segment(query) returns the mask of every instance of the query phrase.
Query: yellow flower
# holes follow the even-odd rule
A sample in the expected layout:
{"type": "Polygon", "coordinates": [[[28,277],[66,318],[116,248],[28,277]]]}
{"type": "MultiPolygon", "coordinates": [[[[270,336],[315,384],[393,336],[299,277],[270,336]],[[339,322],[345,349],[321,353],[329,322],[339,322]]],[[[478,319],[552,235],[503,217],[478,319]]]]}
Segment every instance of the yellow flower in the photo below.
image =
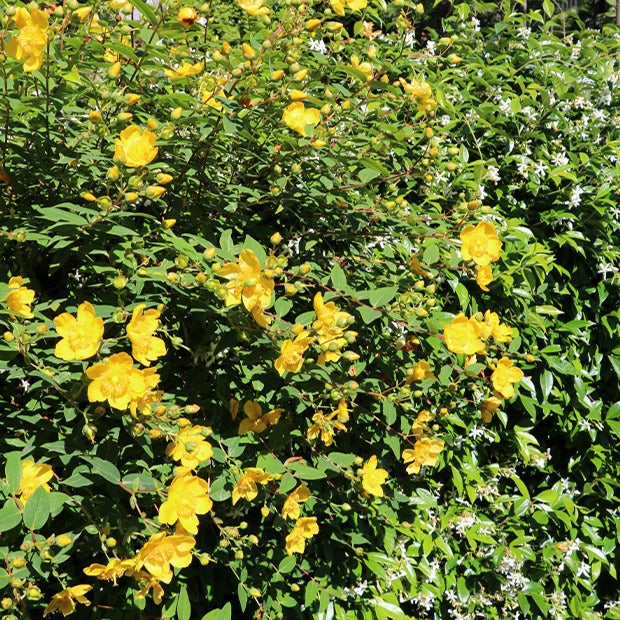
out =
{"type": "Polygon", "coordinates": [[[262,432],[270,426],[277,424],[280,418],[281,414],[284,410],[279,408],[270,411],[263,415],[261,406],[257,403],[253,401],[247,401],[244,405],[243,409],[247,417],[241,421],[238,431],[239,435],[244,435],[251,431],[258,433],[262,432]]]}
{"type": "Polygon", "coordinates": [[[338,430],[345,432],[347,431],[345,424],[349,419],[347,405],[345,400],[341,399],[338,408],[326,416],[320,411],[314,414],[312,420],[314,423],[307,429],[307,440],[313,440],[320,436],[321,439],[326,446],[330,446],[333,442],[334,432],[338,430]]]}
{"type": "Polygon", "coordinates": [[[377,458],[374,454],[364,465],[361,469],[360,472],[362,476],[362,487],[366,493],[379,497],[383,497],[384,493],[381,486],[386,480],[388,476],[388,472],[381,468],[377,468],[377,458]]]}
{"type": "Polygon", "coordinates": [[[209,486],[207,482],[201,478],[190,474],[175,477],[169,488],[167,499],[161,506],[159,512],[159,519],[161,523],[173,525],[178,521],[189,534],[197,534],[199,521],[196,515],[205,514],[211,510],[212,502],[208,495],[209,486]]]}
{"type": "Polygon", "coordinates": [[[477,321],[473,317],[468,319],[462,312],[452,320],[444,329],[444,336],[446,347],[453,353],[470,355],[484,352],[484,345],[480,338],[480,327],[477,321]]]}
{"type": "Polygon", "coordinates": [[[525,374],[517,367],[514,367],[511,360],[504,356],[499,360],[495,369],[491,376],[493,387],[502,397],[507,399],[512,397],[515,392],[513,383],[519,383],[525,374]]]}
{"type": "Polygon", "coordinates": [[[223,110],[223,103],[217,98],[225,98],[225,93],[224,88],[228,82],[227,77],[223,76],[216,78],[210,75],[201,86],[201,90],[200,91],[202,103],[207,105],[219,111],[223,110]]]}
{"type": "Polygon", "coordinates": [[[54,474],[51,466],[47,464],[36,464],[31,460],[26,460],[21,463],[22,473],[18,494],[23,505],[25,505],[36,489],[42,486],[48,493],[50,490],[49,484],[47,484],[54,474]]]}
{"type": "Polygon", "coordinates": [[[400,83],[404,91],[412,97],[416,103],[418,108],[418,112],[424,114],[433,111],[437,105],[436,101],[432,97],[432,88],[427,82],[414,80],[410,83],[406,82],[403,78],[399,78],[400,83]]]}
{"type": "Polygon", "coordinates": [[[490,423],[492,419],[493,414],[498,411],[501,406],[503,401],[496,396],[492,396],[481,403],[481,407],[482,421],[485,423],[490,423]]]}
{"type": "Polygon", "coordinates": [[[303,363],[303,355],[313,340],[308,331],[302,331],[296,336],[295,340],[287,339],[282,343],[280,355],[273,364],[281,377],[285,371],[297,373],[301,368],[303,363]]]}
{"type": "Polygon", "coordinates": [[[176,79],[183,78],[189,76],[196,75],[201,72],[204,68],[204,62],[199,62],[192,64],[186,61],[183,61],[181,66],[173,69],[165,69],[164,73],[168,78],[172,79],[176,79]]]}
{"type": "Polygon", "coordinates": [[[198,426],[186,427],[180,429],[173,442],[168,445],[166,449],[166,455],[176,461],[180,461],[183,466],[194,470],[199,464],[211,458],[213,454],[213,450],[211,444],[204,439],[210,433],[207,427],[196,425],[198,426]]]}
{"type": "Polygon", "coordinates": [[[182,7],[178,12],[177,18],[178,22],[182,24],[186,28],[188,28],[194,24],[198,19],[198,15],[195,9],[191,7],[182,7]]]}
{"type": "Polygon", "coordinates": [[[62,338],[56,345],[54,352],[55,356],[66,361],[87,359],[97,353],[104,331],[103,319],[95,315],[94,307],[88,302],[84,302],[77,307],[77,318],[68,313],[63,313],[53,319],[57,332],[62,338]]]}
{"type": "Polygon", "coordinates": [[[419,473],[421,466],[433,466],[435,465],[444,446],[444,441],[427,438],[421,438],[416,441],[413,449],[407,449],[403,451],[402,457],[405,463],[412,463],[406,468],[407,473],[419,473]]]}
{"type": "Polygon", "coordinates": [[[240,498],[246,499],[247,501],[251,501],[258,495],[257,483],[264,484],[273,479],[273,475],[266,473],[260,468],[246,468],[243,475],[239,478],[232,492],[232,504],[235,505],[240,498]]]}
{"type": "Polygon", "coordinates": [[[48,40],[47,31],[49,27],[48,15],[39,9],[34,8],[30,14],[24,7],[18,7],[15,12],[14,20],[19,30],[17,37],[12,37],[6,44],[6,53],[24,63],[23,67],[25,72],[32,72],[40,69],[43,63],[43,56],[48,40]]]}
{"type": "Polygon", "coordinates": [[[89,600],[84,595],[91,590],[93,586],[81,584],[76,586],[70,587],[54,595],[51,601],[44,611],[43,617],[55,611],[60,611],[65,616],[72,614],[76,608],[75,600],[76,601],[87,606],[91,604],[89,600]]]}
{"type": "Polygon", "coordinates": [[[421,360],[416,363],[411,372],[411,374],[407,382],[424,380],[425,379],[436,379],[435,375],[430,371],[430,365],[427,361],[421,360]]]}
{"type": "Polygon", "coordinates": [[[320,122],[320,111],[315,108],[306,108],[303,102],[299,101],[295,101],[285,108],[281,120],[289,127],[303,136],[307,136],[306,130],[306,126],[310,125],[315,126],[320,122]]]}
{"type": "Polygon", "coordinates": [[[249,14],[253,16],[258,16],[265,15],[269,14],[269,9],[263,6],[265,0],[237,0],[238,5],[245,11],[249,14]]]}
{"type": "Polygon", "coordinates": [[[88,18],[92,11],[93,7],[89,6],[83,6],[78,8],[73,11],[73,15],[76,15],[81,22],[84,22],[88,18]]]}
{"type": "Polygon", "coordinates": [[[116,585],[117,579],[123,576],[127,570],[133,566],[133,560],[121,559],[114,557],[108,561],[106,565],[94,563],[83,569],[83,572],[88,576],[95,577],[100,580],[111,581],[116,585]]]}
{"type": "Polygon", "coordinates": [[[152,590],[153,601],[158,605],[160,604],[163,598],[164,591],[158,579],[154,577],[145,571],[139,571],[133,575],[134,577],[142,587],[134,596],[136,600],[145,599],[149,591],[152,590]]]}
{"type": "Polygon", "coordinates": [[[319,529],[316,517],[304,517],[297,519],[294,529],[286,536],[286,551],[288,555],[292,555],[294,553],[303,553],[305,549],[305,544],[306,540],[311,538],[318,533],[319,529]]]}
{"type": "Polygon", "coordinates": [[[137,168],[145,166],[151,162],[157,155],[158,149],[155,145],[156,138],[155,134],[148,129],[141,130],[137,125],[130,125],[120,133],[120,137],[115,139],[115,150],[114,159],[122,163],[128,167],[137,168]]]}
{"type": "Polygon", "coordinates": [[[491,266],[487,265],[485,266],[480,266],[477,271],[476,280],[477,283],[483,291],[488,291],[488,284],[492,283],[493,277],[491,266]]]}
{"type": "Polygon", "coordinates": [[[500,322],[497,313],[487,310],[484,315],[484,323],[488,332],[485,337],[488,338],[490,334],[496,341],[504,343],[510,342],[512,339],[512,328],[505,324],[500,322]]]}
{"type": "Polygon", "coordinates": [[[137,400],[144,396],[148,390],[156,385],[159,375],[153,373],[153,369],[145,369],[141,371],[134,367],[132,358],[128,354],[123,352],[111,356],[102,362],[94,365],[86,370],[86,375],[92,380],[88,387],[87,395],[90,402],[97,402],[108,401],[111,407],[121,410],[126,410],[129,406],[131,401],[137,400]]]}
{"type": "Polygon", "coordinates": [[[427,423],[431,422],[434,418],[434,414],[427,410],[422,410],[418,415],[411,428],[411,432],[416,435],[420,435],[431,430],[427,423]]]}
{"type": "Polygon", "coordinates": [[[145,304],[141,304],[134,308],[131,320],[128,324],[126,330],[132,344],[132,355],[137,361],[146,366],[153,361],[166,354],[166,349],[164,341],[160,338],[153,336],[154,332],[158,329],[160,313],[158,309],[150,309],[144,312],[145,304]]]}
{"type": "Polygon", "coordinates": [[[248,311],[252,311],[255,319],[254,311],[262,315],[262,310],[271,302],[274,285],[273,280],[265,275],[261,269],[258,259],[252,250],[246,248],[240,253],[237,264],[233,263],[227,263],[216,273],[230,281],[226,285],[228,293],[225,299],[226,307],[242,303],[248,311]]]}
{"type": "Polygon", "coordinates": [[[287,498],[284,503],[282,510],[282,515],[284,519],[298,519],[300,516],[300,504],[306,501],[311,497],[311,493],[304,483],[293,491],[287,498]]]}
{"type": "Polygon", "coordinates": [[[489,222],[481,222],[476,226],[468,225],[460,232],[460,238],[462,242],[461,253],[464,260],[472,260],[478,265],[483,267],[500,259],[502,244],[496,233],[495,226],[489,222]]]}
{"type": "Polygon", "coordinates": [[[23,279],[21,276],[13,276],[8,283],[9,291],[6,297],[7,306],[10,312],[24,318],[33,318],[34,316],[30,307],[34,300],[35,292],[22,285],[23,279]]]}
{"type": "Polygon", "coordinates": [[[363,10],[367,5],[367,0],[330,0],[330,4],[333,11],[340,16],[345,16],[345,8],[352,10],[363,10]]]}
{"type": "Polygon", "coordinates": [[[157,385],[159,378],[155,368],[146,368],[140,371],[147,383],[147,390],[142,394],[131,399],[129,406],[129,410],[132,416],[136,419],[138,410],[141,415],[148,416],[152,414],[152,405],[156,403],[160,403],[163,398],[164,392],[160,390],[153,390],[157,385]]]}
{"type": "Polygon", "coordinates": [[[167,536],[163,531],[152,536],[139,551],[134,559],[133,572],[138,572],[143,568],[155,579],[168,583],[172,580],[173,574],[171,567],[182,568],[189,566],[192,560],[191,550],[195,545],[195,540],[192,536],[176,535],[167,536]]]}
{"type": "MultiPolygon", "coordinates": [[[[318,342],[324,350],[317,360],[319,364],[324,364],[325,362],[336,361],[341,357],[340,349],[346,346],[347,341],[343,336],[345,330],[353,321],[353,317],[349,314],[339,310],[337,305],[333,302],[324,303],[322,295],[319,291],[314,297],[313,304],[317,319],[312,326],[316,332],[318,342]]],[[[355,335],[355,331],[350,333],[355,335]]]]}

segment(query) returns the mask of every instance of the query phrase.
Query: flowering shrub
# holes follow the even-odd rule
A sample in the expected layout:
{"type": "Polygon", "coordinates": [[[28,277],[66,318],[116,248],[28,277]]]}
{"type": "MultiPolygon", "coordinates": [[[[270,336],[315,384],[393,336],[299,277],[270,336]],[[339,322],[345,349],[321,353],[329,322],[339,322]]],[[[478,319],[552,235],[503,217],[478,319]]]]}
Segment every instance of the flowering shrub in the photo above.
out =
{"type": "Polygon", "coordinates": [[[456,3],[443,18],[428,4],[371,0],[216,0],[203,4],[111,0],[90,5],[3,5],[1,214],[0,229],[0,400],[3,412],[0,538],[5,564],[0,570],[0,605],[8,618],[46,616],[220,618],[617,617],[618,437],[620,433],[618,249],[618,90],[620,36],[613,27],[567,34],[567,19],[548,2],[524,12],[520,3],[456,3]]]}

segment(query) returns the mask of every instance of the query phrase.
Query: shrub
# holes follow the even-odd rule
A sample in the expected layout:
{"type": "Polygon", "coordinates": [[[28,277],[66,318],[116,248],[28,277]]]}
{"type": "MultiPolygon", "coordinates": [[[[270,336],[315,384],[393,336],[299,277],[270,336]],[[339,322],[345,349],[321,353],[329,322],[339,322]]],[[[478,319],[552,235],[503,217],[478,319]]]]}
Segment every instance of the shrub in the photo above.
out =
{"type": "Polygon", "coordinates": [[[612,617],[617,614],[616,549],[618,540],[617,443],[620,426],[618,323],[618,46],[617,28],[566,34],[549,1],[542,11],[504,11],[500,21],[485,20],[485,4],[458,3],[443,20],[420,4],[358,0],[267,2],[256,0],[180,5],[116,1],[81,6],[71,0],[61,6],[7,6],[4,18],[2,193],[0,316],[5,334],[0,346],[5,466],[0,513],[2,608],[14,616],[72,612],[85,617],[340,617],[612,617]]]}

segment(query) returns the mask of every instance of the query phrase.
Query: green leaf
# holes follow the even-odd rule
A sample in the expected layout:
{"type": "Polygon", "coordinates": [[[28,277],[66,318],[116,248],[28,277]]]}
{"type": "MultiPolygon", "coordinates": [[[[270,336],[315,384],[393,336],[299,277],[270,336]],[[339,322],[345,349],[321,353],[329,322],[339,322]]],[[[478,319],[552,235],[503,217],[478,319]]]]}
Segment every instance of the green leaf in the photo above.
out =
{"type": "Polygon", "coordinates": [[[157,25],[159,21],[157,15],[151,6],[144,0],[131,0],[131,2],[135,8],[139,10],[143,14],[147,17],[153,26],[157,25]]]}
{"type": "Polygon", "coordinates": [[[345,292],[348,288],[346,274],[338,263],[334,263],[330,273],[330,278],[333,285],[335,289],[339,292],[345,292]]]}
{"type": "Polygon", "coordinates": [[[0,510],[0,532],[8,531],[18,525],[22,520],[22,514],[17,506],[16,502],[12,498],[8,498],[0,510]]]}
{"type": "Polygon", "coordinates": [[[103,478],[109,482],[116,485],[120,484],[121,480],[121,476],[119,471],[114,464],[98,457],[90,456],[85,456],[81,458],[89,465],[90,473],[95,474],[103,478]]]}
{"type": "Polygon", "coordinates": [[[201,620],[231,620],[232,614],[232,609],[230,603],[226,603],[226,605],[219,609],[215,609],[209,612],[203,616],[201,620]]]}
{"type": "Polygon", "coordinates": [[[183,585],[180,590],[177,600],[178,600],[176,613],[179,620],[190,620],[191,616],[191,605],[187,591],[187,587],[183,585]]]}
{"type": "Polygon", "coordinates": [[[362,170],[358,173],[359,179],[364,183],[369,183],[381,174],[376,170],[366,168],[362,170]]]}
{"type": "Polygon", "coordinates": [[[50,506],[49,493],[43,486],[39,486],[29,498],[24,509],[23,516],[24,525],[31,530],[37,530],[45,525],[50,515],[50,506]]]}
{"type": "Polygon", "coordinates": [[[553,15],[554,11],[554,5],[552,0],[543,0],[543,10],[547,17],[551,17],[553,15]]]}
{"type": "Polygon", "coordinates": [[[367,306],[362,306],[357,309],[364,323],[368,324],[374,321],[378,318],[382,316],[382,312],[378,310],[373,309],[367,306]]]}
{"type": "Polygon", "coordinates": [[[311,609],[316,600],[317,595],[319,591],[319,586],[317,582],[313,580],[309,580],[307,584],[305,590],[304,600],[304,604],[306,608],[311,609]]]}
{"type": "Polygon", "coordinates": [[[326,478],[326,473],[318,469],[311,467],[306,464],[296,461],[288,463],[288,469],[298,478],[304,480],[311,480],[326,478]]]}
{"type": "Polygon", "coordinates": [[[18,493],[20,487],[22,472],[21,457],[19,452],[12,452],[6,455],[5,470],[6,481],[9,493],[14,494],[18,493]]]}
{"type": "Polygon", "coordinates": [[[368,300],[373,307],[378,308],[383,308],[394,298],[398,291],[398,287],[395,286],[391,287],[384,287],[376,289],[371,291],[368,296],[368,300]]]}
{"type": "Polygon", "coordinates": [[[545,370],[540,378],[540,383],[544,400],[547,400],[552,389],[554,380],[552,373],[547,370],[545,370]]]}
{"type": "Polygon", "coordinates": [[[382,407],[383,415],[387,424],[391,426],[396,421],[397,417],[397,411],[395,405],[390,400],[384,399],[382,403],[382,407]]]}
{"type": "Polygon", "coordinates": [[[296,565],[296,559],[295,555],[291,555],[284,558],[282,560],[279,564],[278,569],[279,572],[285,574],[289,573],[293,570],[296,565]]]}

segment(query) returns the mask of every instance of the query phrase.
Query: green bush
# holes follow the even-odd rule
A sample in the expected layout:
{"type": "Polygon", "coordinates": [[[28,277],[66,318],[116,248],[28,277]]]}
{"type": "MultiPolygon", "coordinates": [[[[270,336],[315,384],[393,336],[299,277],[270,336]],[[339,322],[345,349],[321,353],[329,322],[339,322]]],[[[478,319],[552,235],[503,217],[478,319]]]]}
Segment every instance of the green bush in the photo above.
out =
{"type": "Polygon", "coordinates": [[[620,34],[611,26],[567,34],[566,17],[545,1],[540,11],[502,3],[500,19],[488,17],[497,3],[438,6],[375,0],[243,0],[196,5],[115,0],[85,5],[69,0],[63,5],[3,5],[0,273],[0,374],[5,470],[0,486],[1,605],[6,617],[37,617],[57,611],[82,617],[239,618],[618,617],[616,550],[620,538],[617,469],[620,428],[618,89],[620,34]]]}

